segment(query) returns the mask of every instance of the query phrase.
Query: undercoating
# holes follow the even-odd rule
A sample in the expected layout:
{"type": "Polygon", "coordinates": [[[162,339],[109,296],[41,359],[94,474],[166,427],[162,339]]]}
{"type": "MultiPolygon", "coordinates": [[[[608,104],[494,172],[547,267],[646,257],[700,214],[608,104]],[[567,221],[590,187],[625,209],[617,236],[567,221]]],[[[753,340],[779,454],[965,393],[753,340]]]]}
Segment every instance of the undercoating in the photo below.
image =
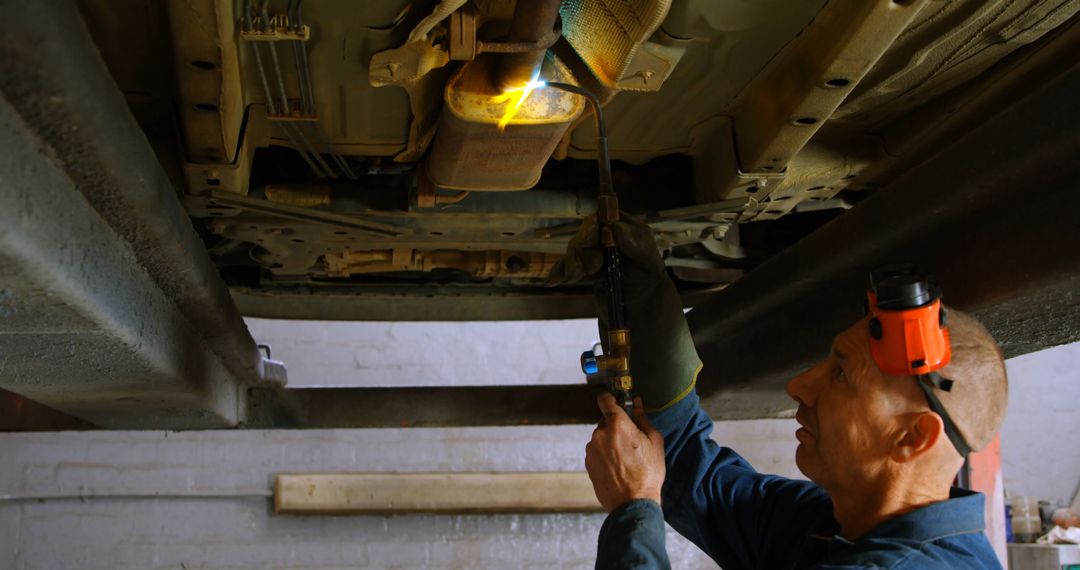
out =
{"type": "Polygon", "coordinates": [[[0,146],[7,149],[0,160],[0,236],[0,286],[4,291],[4,318],[0,325],[0,386],[55,409],[106,427],[226,427],[239,422],[240,403],[237,383],[170,298],[149,277],[121,238],[97,215],[54,161],[35,144],[36,140],[5,100],[0,103],[0,146]]]}
{"type": "Polygon", "coordinates": [[[0,48],[0,115],[3,137],[2,223],[0,266],[7,316],[0,325],[3,359],[0,386],[56,409],[106,427],[225,427],[241,421],[240,385],[284,380],[284,367],[262,358],[181,207],[176,196],[97,53],[74,4],[63,2],[37,2],[9,7],[2,22],[0,48]]]}
{"type": "Polygon", "coordinates": [[[259,383],[265,374],[261,358],[177,198],[173,186],[152,153],[96,49],[74,4],[40,2],[9,13],[0,52],[0,73],[5,78],[0,88],[6,101],[19,113],[44,151],[51,157],[94,210],[125,243],[143,269],[205,335],[208,344],[234,376],[247,383],[259,383]]]}

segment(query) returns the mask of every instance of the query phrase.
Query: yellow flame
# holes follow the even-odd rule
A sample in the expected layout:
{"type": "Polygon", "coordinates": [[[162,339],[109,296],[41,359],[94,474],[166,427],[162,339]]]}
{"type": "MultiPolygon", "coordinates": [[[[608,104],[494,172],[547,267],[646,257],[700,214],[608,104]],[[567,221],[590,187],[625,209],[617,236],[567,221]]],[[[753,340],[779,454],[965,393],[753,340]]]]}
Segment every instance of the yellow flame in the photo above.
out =
{"type": "Polygon", "coordinates": [[[522,105],[534,89],[546,85],[541,81],[530,81],[522,86],[509,89],[491,99],[496,103],[506,103],[506,108],[502,117],[498,123],[498,128],[501,133],[515,116],[522,105]]]}

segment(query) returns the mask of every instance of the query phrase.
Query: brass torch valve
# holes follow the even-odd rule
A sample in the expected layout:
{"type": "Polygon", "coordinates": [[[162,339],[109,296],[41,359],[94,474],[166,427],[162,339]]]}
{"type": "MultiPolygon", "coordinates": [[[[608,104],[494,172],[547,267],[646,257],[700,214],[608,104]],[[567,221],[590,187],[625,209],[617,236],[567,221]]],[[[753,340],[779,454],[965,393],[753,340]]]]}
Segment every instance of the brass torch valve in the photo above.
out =
{"type": "Polygon", "coordinates": [[[607,353],[596,355],[596,349],[582,353],[581,360],[582,371],[589,377],[607,383],[621,405],[628,411],[632,409],[632,392],[633,384],[630,372],[630,331],[624,328],[610,330],[607,335],[607,353]]]}

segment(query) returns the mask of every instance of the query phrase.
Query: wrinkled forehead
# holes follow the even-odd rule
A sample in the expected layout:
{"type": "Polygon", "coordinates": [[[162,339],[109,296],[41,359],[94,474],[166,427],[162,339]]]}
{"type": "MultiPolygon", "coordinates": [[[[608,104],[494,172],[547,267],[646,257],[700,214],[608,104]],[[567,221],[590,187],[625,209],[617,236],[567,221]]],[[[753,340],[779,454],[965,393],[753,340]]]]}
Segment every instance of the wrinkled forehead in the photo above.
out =
{"type": "Polygon", "coordinates": [[[860,319],[835,337],[832,346],[833,357],[842,357],[847,375],[855,380],[861,387],[872,388],[877,392],[883,392],[897,396],[904,400],[922,401],[921,393],[910,376],[894,376],[882,372],[873,358],[870,349],[869,316],[860,319]]]}
{"type": "Polygon", "coordinates": [[[870,355],[869,315],[857,321],[834,337],[831,349],[834,355],[839,354],[850,360],[863,360],[877,368],[870,355]]]}

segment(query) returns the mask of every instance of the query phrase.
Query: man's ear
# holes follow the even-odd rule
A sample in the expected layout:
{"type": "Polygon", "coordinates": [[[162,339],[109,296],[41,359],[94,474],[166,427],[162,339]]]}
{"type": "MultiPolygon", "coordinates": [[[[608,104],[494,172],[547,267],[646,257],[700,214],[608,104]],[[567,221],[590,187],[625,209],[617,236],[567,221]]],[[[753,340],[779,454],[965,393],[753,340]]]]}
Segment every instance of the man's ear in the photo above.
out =
{"type": "Polygon", "coordinates": [[[944,433],[944,425],[942,419],[936,413],[929,411],[925,411],[906,415],[905,419],[906,428],[894,444],[889,456],[898,463],[906,463],[921,457],[932,450],[944,433]]]}

